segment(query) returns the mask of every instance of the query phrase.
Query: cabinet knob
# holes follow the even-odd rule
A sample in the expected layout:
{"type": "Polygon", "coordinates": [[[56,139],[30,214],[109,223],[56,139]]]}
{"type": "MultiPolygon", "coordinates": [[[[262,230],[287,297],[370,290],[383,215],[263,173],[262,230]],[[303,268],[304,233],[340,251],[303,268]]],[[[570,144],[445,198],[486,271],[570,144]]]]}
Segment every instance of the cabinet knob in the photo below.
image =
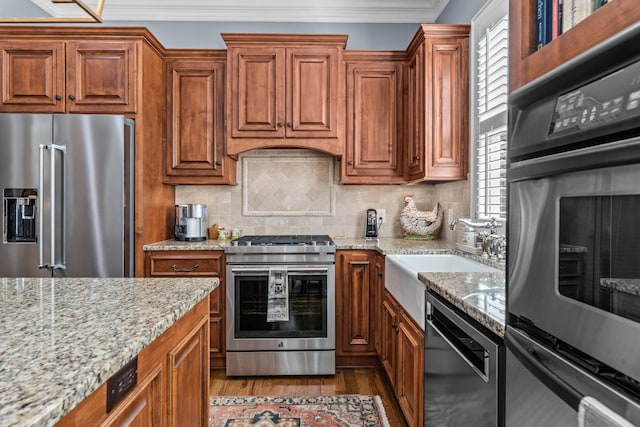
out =
{"type": "Polygon", "coordinates": [[[282,127],[283,125],[283,123],[281,122],[277,122],[277,127],[282,127]]]}
{"type": "Polygon", "coordinates": [[[63,98],[59,95],[56,95],[55,98],[58,102],[60,100],[63,98]]]}
{"type": "Polygon", "coordinates": [[[381,277],[383,276],[383,272],[380,270],[378,270],[378,276],[381,277]]]}
{"type": "Polygon", "coordinates": [[[415,155],[414,160],[420,160],[420,156],[416,156],[415,155]]]}
{"type": "Polygon", "coordinates": [[[291,128],[293,127],[292,122],[287,122],[287,127],[291,128]]]}
{"type": "Polygon", "coordinates": [[[222,164],[222,162],[220,161],[216,161],[215,164],[217,166],[221,166],[222,164]]]}
{"type": "Polygon", "coordinates": [[[399,327],[397,326],[399,326],[397,322],[392,322],[391,327],[392,325],[392,327],[395,331],[397,334],[399,331],[399,327]]]}
{"type": "Polygon", "coordinates": [[[73,101],[74,99],[75,101],[75,96],[73,95],[69,95],[68,98],[73,101]]]}
{"type": "Polygon", "coordinates": [[[349,164],[347,165],[353,165],[354,164],[353,160],[349,160],[347,163],[349,164]]]}

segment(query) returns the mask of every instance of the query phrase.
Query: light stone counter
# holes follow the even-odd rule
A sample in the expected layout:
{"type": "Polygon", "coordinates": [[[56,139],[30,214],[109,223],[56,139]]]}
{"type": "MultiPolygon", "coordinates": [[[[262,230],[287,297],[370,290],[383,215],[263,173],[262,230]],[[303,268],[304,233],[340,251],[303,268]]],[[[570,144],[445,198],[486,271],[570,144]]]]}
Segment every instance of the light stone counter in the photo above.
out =
{"type": "Polygon", "coordinates": [[[423,282],[428,290],[441,296],[472,318],[500,337],[504,337],[505,331],[506,308],[505,299],[505,275],[503,271],[496,273],[419,273],[419,280],[423,282]]]}
{"type": "MultiPolygon", "coordinates": [[[[425,290],[429,289],[439,294],[454,305],[500,337],[504,337],[505,325],[505,284],[504,263],[497,263],[477,255],[470,254],[457,249],[455,244],[440,240],[421,241],[398,238],[383,238],[372,240],[361,238],[332,237],[338,250],[375,250],[385,255],[392,254],[457,254],[498,269],[501,273],[420,273],[418,279],[425,284],[425,290]],[[482,295],[486,286],[494,289],[489,296],[482,295]],[[496,308],[496,301],[502,301],[501,309],[496,308]]],[[[209,240],[202,242],[181,242],[173,240],[168,240],[144,246],[144,251],[165,250],[222,250],[229,245],[229,241],[209,240]]]]}
{"type": "Polygon", "coordinates": [[[136,278],[0,278],[0,420],[0,426],[48,426],[53,425],[210,293],[219,283],[217,278],[166,278],[158,279],[136,278]]]}

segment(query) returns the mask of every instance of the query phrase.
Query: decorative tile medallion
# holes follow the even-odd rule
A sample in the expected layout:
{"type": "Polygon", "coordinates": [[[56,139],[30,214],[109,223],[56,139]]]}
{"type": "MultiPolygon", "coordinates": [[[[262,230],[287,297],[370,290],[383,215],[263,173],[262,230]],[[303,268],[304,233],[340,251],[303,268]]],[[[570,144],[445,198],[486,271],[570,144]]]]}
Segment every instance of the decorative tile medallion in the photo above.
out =
{"type": "Polygon", "coordinates": [[[242,211],[244,216],[300,216],[304,217],[321,216],[335,216],[335,197],[334,172],[335,159],[331,156],[325,155],[308,150],[257,150],[242,156],[242,211]]]}

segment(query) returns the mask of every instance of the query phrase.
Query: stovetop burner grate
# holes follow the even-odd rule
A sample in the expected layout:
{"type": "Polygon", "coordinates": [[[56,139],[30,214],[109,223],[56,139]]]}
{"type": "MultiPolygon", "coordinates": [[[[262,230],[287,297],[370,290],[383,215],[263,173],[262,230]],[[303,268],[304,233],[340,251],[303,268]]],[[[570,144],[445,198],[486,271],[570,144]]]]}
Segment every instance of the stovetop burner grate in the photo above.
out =
{"type": "Polygon", "coordinates": [[[252,246],[279,245],[333,245],[333,242],[328,235],[246,235],[233,240],[239,246],[246,245],[249,241],[252,246]]]}

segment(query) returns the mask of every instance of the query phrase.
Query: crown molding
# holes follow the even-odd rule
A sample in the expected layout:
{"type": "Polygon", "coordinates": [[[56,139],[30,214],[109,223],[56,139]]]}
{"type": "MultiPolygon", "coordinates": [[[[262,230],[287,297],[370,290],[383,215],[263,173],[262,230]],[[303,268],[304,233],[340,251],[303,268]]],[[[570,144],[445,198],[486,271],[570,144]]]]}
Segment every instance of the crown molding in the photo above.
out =
{"type": "MultiPolygon", "coordinates": [[[[317,22],[350,23],[431,23],[435,21],[446,6],[449,0],[324,0],[320,3],[316,0],[222,0],[215,1],[206,0],[104,0],[103,21],[226,21],[249,22],[317,22]]],[[[63,17],[82,16],[82,10],[70,10],[68,5],[51,3],[51,0],[30,0],[53,17],[63,17]]],[[[85,0],[88,6],[93,7],[97,0],[85,0]]]]}

